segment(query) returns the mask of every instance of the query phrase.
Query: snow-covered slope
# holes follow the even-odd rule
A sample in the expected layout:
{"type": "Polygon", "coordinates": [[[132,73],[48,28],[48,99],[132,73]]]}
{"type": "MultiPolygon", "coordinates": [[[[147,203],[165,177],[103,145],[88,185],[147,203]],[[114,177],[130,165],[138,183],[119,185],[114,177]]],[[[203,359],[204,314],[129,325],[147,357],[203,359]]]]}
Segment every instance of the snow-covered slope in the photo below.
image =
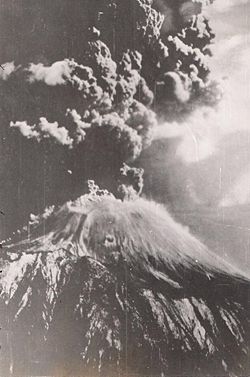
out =
{"type": "Polygon", "coordinates": [[[53,209],[39,218],[33,217],[29,237],[4,246],[2,253],[1,294],[0,313],[2,346],[0,376],[12,375],[103,376],[109,377],[158,375],[162,376],[183,375],[198,376],[231,376],[246,375],[250,372],[249,353],[249,319],[248,300],[250,283],[247,277],[215,255],[172,219],[165,209],[154,203],[141,199],[131,202],[121,202],[106,194],[100,196],[86,195],[73,202],[69,202],[59,209],[53,209]]]}

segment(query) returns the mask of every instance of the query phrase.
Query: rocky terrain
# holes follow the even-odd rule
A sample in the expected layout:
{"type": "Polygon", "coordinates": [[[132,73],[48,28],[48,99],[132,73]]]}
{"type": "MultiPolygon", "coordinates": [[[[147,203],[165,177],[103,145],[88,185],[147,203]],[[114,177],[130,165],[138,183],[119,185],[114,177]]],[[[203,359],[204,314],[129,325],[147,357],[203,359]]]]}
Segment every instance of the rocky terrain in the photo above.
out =
{"type": "Polygon", "coordinates": [[[211,252],[180,225],[160,206],[142,199],[128,202],[119,201],[112,196],[102,192],[83,196],[75,202],[69,202],[59,209],[50,209],[41,217],[33,218],[29,231],[28,239],[21,235],[17,243],[3,246],[5,256],[2,260],[1,295],[1,375],[106,376],[163,376],[182,375],[199,376],[232,376],[247,375],[249,368],[249,281],[247,277],[211,252]]]}

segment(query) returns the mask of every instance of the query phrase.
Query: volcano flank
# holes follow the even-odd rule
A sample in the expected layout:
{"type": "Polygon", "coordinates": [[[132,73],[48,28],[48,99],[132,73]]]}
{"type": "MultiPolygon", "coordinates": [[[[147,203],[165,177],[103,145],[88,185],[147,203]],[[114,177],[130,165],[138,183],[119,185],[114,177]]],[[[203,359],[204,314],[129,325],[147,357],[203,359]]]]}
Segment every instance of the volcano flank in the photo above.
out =
{"type": "Polygon", "coordinates": [[[246,374],[249,369],[249,318],[248,301],[249,281],[247,277],[215,255],[172,218],[163,207],[143,199],[122,202],[105,193],[101,195],[84,195],[76,201],[67,203],[59,209],[52,208],[39,218],[34,217],[29,230],[28,238],[23,235],[16,243],[4,245],[1,285],[1,334],[2,340],[1,375],[38,375],[43,374],[59,376],[148,376],[153,374],[161,376],[184,375],[187,370],[190,376],[233,376],[246,374]]]}

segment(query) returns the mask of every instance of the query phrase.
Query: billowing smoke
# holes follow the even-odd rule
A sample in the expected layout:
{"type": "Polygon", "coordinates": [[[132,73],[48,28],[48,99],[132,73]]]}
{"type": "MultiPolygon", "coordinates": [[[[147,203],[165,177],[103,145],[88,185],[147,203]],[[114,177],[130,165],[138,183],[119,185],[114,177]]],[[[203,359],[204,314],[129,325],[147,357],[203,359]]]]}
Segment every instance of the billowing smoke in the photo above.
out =
{"type": "Polygon", "coordinates": [[[144,170],[140,168],[132,167],[133,168],[130,167],[126,164],[125,163],[121,169],[120,168],[121,176],[119,182],[120,183],[118,187],[118,196],[122,198],[123,199],[131,199],[135,198],[142,193],[143,187],[143,176],[144,170]]]}
{"type": "MultiPolygon", "coordinates": [[[[0,28],[9,17],[22,37],[17,53],[14,44],[3,52],[3,65],[0,76],[3,170],[1,184],[5,195],[0,200],[6,208],[6,234],[14,227],[18,229],[0,245],[2,250],[0,283],[1,339],[3,354],[0,360],[4,375],[33,375],[37,374],[113,376],[133,374],[184,375],[246,375],[249,371],[249,312],[248,308],[249,276],[221,259],[180,224],[159,204],[139,197],[145,193],[162,201],[171,202],[173,196],[168,196],[167,188],[185,169],[173,171],[171,163],[164,153],[172,147],[163,143],[170,139],[176,143],[174,159],[196,168],[197,162],[211,156],[227,121],[222,122],[217,111],[224,107],[219,83],[211,78],[210,67],[214,34],[204,11],[210,0],[99,0],[56,0],[49,2],[34,0],[31,7],[28,0],[12,0],[11,5],[3,4],[0,16],[0,28]],[[29,22],[25,22],[20,4],[29,11],[29,22]],[[160,167],[161,179],[154,180],[154,173],[160,167]],[[20,230],[25,218],[27,225],[20,230]]],[[[202,203],[191,178],[178,191],[174,185],[174,197],[183,211],[182,191],[188,191],[189,197],[198,205],[202,203]]],[[[245,201],[250,189],[241,191],[236,183],[219,204],[224,209],[239,195],[245,201]]],[[[16,40],[11,28],[0,40],[16,40]]],[[[249,171],[242,173],[241,180],[247,187],[249,171]]],[[[205,184],[199,178],[199,190],[205,190],[205,184]]]]}
{"type": "MultiPolygon", "coordinates": [[[[1,76],[0,89],[4,94],[2,116],[2,121],[6,126],[4,136],[14,144],[21,143],[23,147],[15,151],[16,158],[13,170],[21,169],[28,178],[23,180],[22,189],[13,194],[19,202],[20,194],[25,196],[28,191],[26,187],[32,179],[32,169],[36,166],[43,171],[40,184],[38,174],[36,180],[41,197],[46,198],[46,204],[80,194],[86,187],[87,180],[92,179],[118,196],[127,197],[125,185],[142,194],[142,179],[138,190],[137,174],[129,174],[129,180],[124,180],[123,165],[128,164],[131,169],[135,169],[137,159],[151,144],[159,133],[158,125],[169,121],[174,128],[175,122],[183,123],[190,114],[203,103],[207,106],[214,106],[218,100],[218,88],[209,76],[209,67],[210,45],[214,35],[203,11],[207,2],[132,0],[126,2],[102,1],[93,6],[86,1],[82,3],[82,9],[89,9],[88,22],[82,23],[82,31],[78,33],[81,44],[73,42],[68,54],[58,50],[57,55],[35,56],[30,52],[25,59],[18,59],[7,76],[1,76]],[[30,155],[36,156],[32,167],[30,155]],[[22,165],[18,153],[21,149],[22,153],[22,165]],[[123,16],[127,14],[134,15],[131,19],[123,16]],[[23,137],[18,137],[17,129],[23,137]],[[62,194],[58,195],[58,191],[63,190],[62,194]],[[136,182],[131,182],[133,176],[136,182]]],[[[29,198],[30,212],[37,212],[45,203],[32,202],[29,198]]],[[[4,158],[9,166],[9,154],[4,158]]],[[[51,26],[48,19],[48,33],[51,26]]],[[[22,202],[28,201],[24,197],[22,202]]]]}

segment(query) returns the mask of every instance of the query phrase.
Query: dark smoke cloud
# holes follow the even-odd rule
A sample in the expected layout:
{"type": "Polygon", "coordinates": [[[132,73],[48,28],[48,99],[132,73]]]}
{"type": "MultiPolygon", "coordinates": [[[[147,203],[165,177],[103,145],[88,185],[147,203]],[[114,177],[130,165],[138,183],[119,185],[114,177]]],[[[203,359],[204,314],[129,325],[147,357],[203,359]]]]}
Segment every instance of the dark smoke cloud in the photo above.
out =
{"type": "MultiPolygon", "coordinates": [[[[40,63],[36,64],[32,63],[20,73],[27,87],[41,85],[46,94],[48,87],[54,87],[56,96],[63,87],[68,98],[72,92],[76,102],[72,103],[69,98],[69,105],[76,105],[76,108],[54,109],[52,123],[43,116],[34,125],[30,125],[27,120],[19,120],[10,122],[11,128],[18,129],[24,137],[40,142],[48,139],[71,149],[77,146],[76,153],[80,166],[82,161],[89,161],[88,174],[97,169],[98,173],[93,178],[98,179],[98,175],[106,174],[110,169],[115,180],[124,162],[133,162],[140,154],[143,148],[147,147],[152,140],[153,130],[157,123],[155,112],[148,107],[153,101],[154,97],[145,80],[141,75],[142,63],[142,55],[136,51],[128,51],[123,54],[120,61],[115,62],[107,45],[97,38],[99,34],[96,29],[92,29],[91,39],[86,50],[83,64],[79,64],[72,59],[67,59],[53,63],[50,67],[40,63]]],[[[46,99],[42,98],[40,109],[47,113],[50,109],[46,108],[46,99]]],[[[33,120],[35,111],[31,113],[33,120]]]]}
{"type": "MultiPolygon", "coordinates": [[[[114,158],[116,159],[119,167],[123,161],[133,161],[140,155],[142,148],[142,141],[137,132],[127,125],[117,113],[109,113],[98,118],[93,124],[86,138],[86,147],[89,158],[97,161],[97,165],[101,166],[104,164],[110,164],[114,158]]],[[[114,165],[116,164],[113,160],[114,165]]]]}
{"type": "MultiPolygon", "coordinates": [[[[123,164],[132,165],[142,151],[150,145],[159,120],[181,120],[203,101],[210,106],[215,104],[217,86],[210,81],[207,60],[210,53],[209,46],[214,36],[207,20],[201,13],[206,2],[133,0],[125,1],[75,1],[74,6],[65,0],[61,2],[60,25],[52,22],[56,17],[56,2],[48,5],[45,16],[44,5],[34,6],[38,13],[30,15],[35,19],[36,34],[42,38],[34,45],[27,37],[27,46],[20,44],[19,55],[11,53],[11,60],[7,52],[3,55],[6,62],[15,59],[14,63],[6,63],[7,71],[0,76],[0,91],[2,99],[1,121],[5,125],[3,133],[15,150],[13,162],[13,173],[20,167],[18,151],[14,145],[22,143],[22,171],[30,171],[29,184],[32,179],[31,155],[37,156],[33,165],[42,166],[49,185],[48,192],[53,191],[55,187],[53,181],[64,182],[71,181],[70,188],[62,187],[68,196],[72,188],[88,179],[96,179],[98,183],[116,193],[119,185],[137,187],[137,174],[128,173],[129,179],[135,178],[135,183],[124,183],[123,164]],[[45,34],[39,33],[41,25],[37,22],[41,15],[46,25],[45,34]],[[70,47],[65,47],[64,33],[71,36],[70,47]],[[53,45],[53,52],[48,45],[48,38],[53,45]],[[17,129],[25,138],[18,138],[17,129]],[[57,43],[53,38],[58,35],[57,43]],[[70,178],[68,171],[73,172],[70,178]]],[[[51,204],[60,197],[57,190],[57,196],[47,193],[46,198],[51,204]]],[[[29,26],[24,23],[20,28],[20,32],[29,34],[29,26]]],[[[6,5],[3,9],[5,16],[11,18],[10,8],[6,5]]],[[[19,10],[21,19],[25,17],[16,1],[12,5],[19,10]]],[[[5,164],[10,165],[10,153],[6,153],[5,164]]],[[[134,191],[141,194],[141,188],[134,191]]],[[[40,188],[44,179],[42,175],[40,188]]]]}
{"type": "Polygon", "coordinates": [[[123,164],[123,166],[120,170],[121,172],[121,176],[119,180],[118,193],[118,197],[129,200],[129,199],[133,199],[135,198],[142,193],[143,187],[143,176],[144,170],[141,168],[132,167],[132,168],[126,164],[123,164]]]}

